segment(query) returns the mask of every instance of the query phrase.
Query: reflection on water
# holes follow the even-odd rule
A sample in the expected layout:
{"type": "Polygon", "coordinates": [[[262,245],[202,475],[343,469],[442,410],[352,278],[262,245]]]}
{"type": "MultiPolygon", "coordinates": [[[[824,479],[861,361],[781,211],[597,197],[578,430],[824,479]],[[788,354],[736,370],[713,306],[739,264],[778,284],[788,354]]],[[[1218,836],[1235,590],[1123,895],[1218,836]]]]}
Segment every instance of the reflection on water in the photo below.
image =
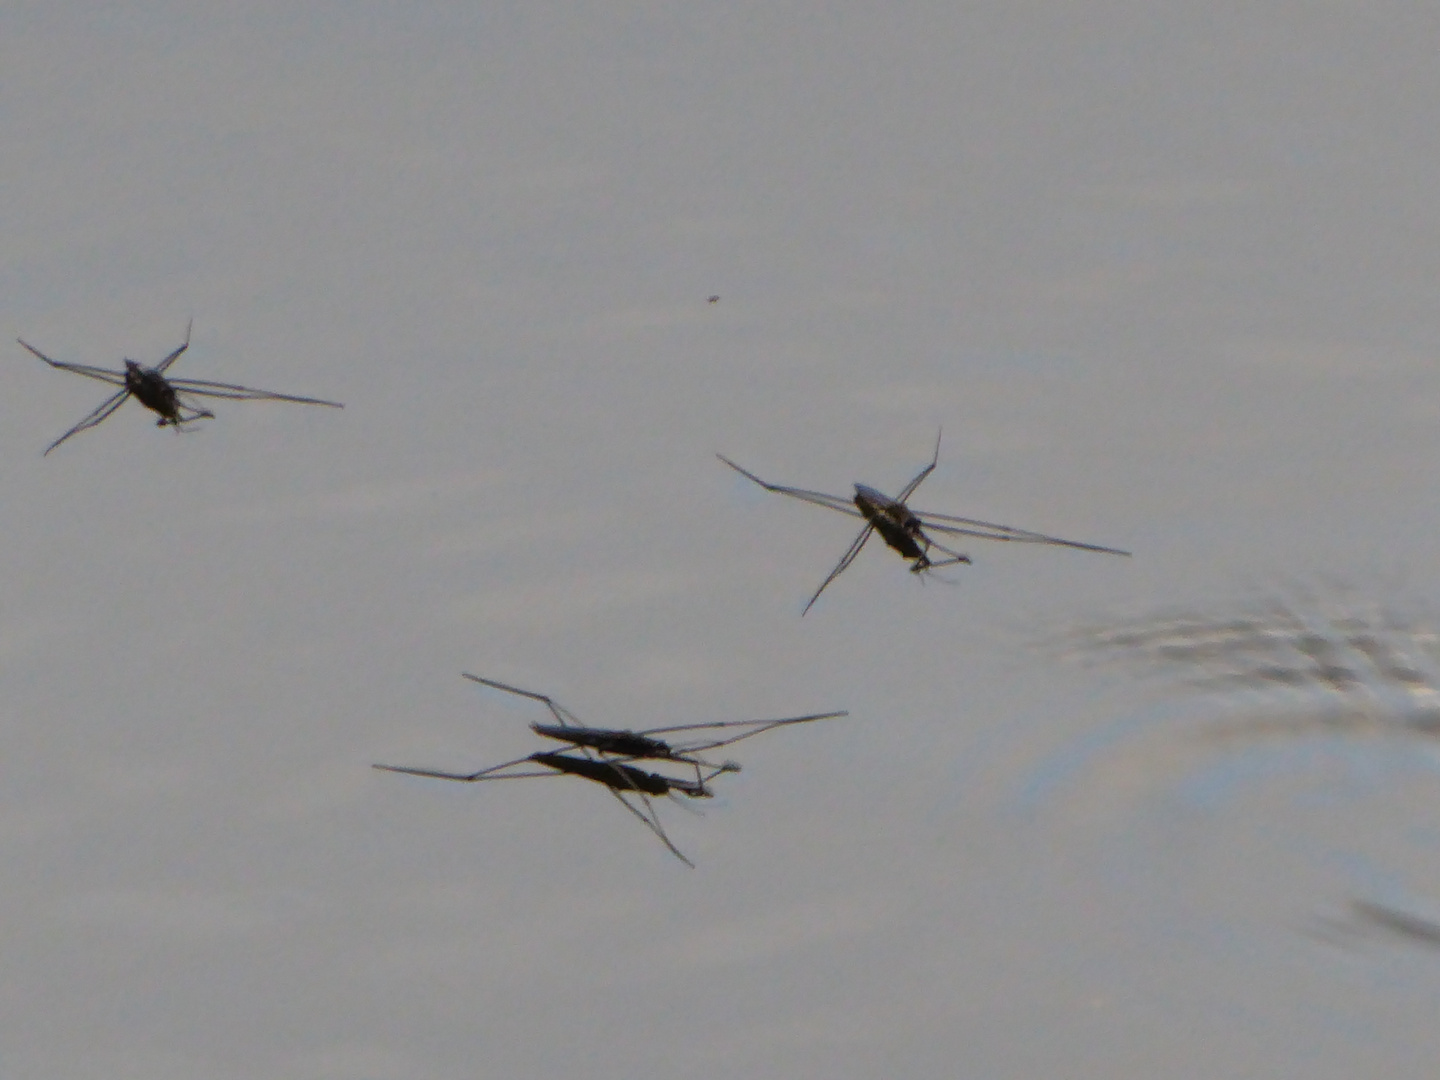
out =
{"type": "Polygon", "coordinates": [[[1440,632],[1432,620],[1368,602],[1348,591],[1337,589],[1325,595],[1294,590],[1293,595],[1244,604],[1229,612],[1179,612],[1075,625],[1064,630],[1051,642],[1064,657],[1084,663],[1122,666],[1139,675],[1168,677],[1208,696],[1213,707],[1254,716],[1266,726],[1281,724],[1366,727],[1376,725],[1431,734],[1440,732],[1440,632]]]}
{"type": "Polygon", "coordinates": [[[1289,595],[1245,600],[1213,610],[1172,610],[1155,614],[1086,621],[1067,625],[1040,642],[1044,651],[1088,668],[1129,673],[1138,678],[1105,701],[1101,711],[1031,766],[1022,799],[1034,808],[1063,795],[1113,800],[1120,791],[1148,792],[1213,808],[1245,787],[1268,782],[1309,787],[1312,799],[1338,796],[1366,778],[1423,771],[1432,782],[1440,762],[1440,666],[1440,622],[1336,588],[1325,593],[1292,589],[1289,595]],[[1363,746],[1357,736],[1422,735],[1427,749],[1363,746]],[[1264,736],[1292,736],[1280,744],[1264,736]]]}
{"type": "Polygon", "coordinates": [[[1110,690],[1082,716],[1046,718],[1030,730],[1018,804],[1094,874],[1106,874],[1121,891],[1145,894],[1169,934],[1200,924],[1222,927],[1237,949],[1250,948],[1276,920],[1294,927],[1295,912],[1340,911],[1340,915],[1309,917],[1312,936],[1345,947],[1381,940],[1440,949],[1440,919],[1422,913],[1439,905],[1393,898],[1440,897],[1440,693],[1440,620],[1344,588],[1300,590],[1227,604],[1069,624],[1042,642],[1045,651],[1095,671],[1136,677],[1106,680],[1110,690]]]}

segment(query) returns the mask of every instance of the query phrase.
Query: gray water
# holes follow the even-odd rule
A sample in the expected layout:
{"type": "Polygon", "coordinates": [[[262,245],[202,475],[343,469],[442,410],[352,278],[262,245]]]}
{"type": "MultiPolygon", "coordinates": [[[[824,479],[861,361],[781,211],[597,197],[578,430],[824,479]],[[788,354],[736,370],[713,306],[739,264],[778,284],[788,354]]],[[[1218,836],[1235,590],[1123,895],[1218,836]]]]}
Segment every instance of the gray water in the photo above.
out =
{"type": "Polygon", "coordinates": [[[1141,1077],[1434,1075],[1440,908],[1433,617],[1440,475],[1436,15],[1414,4],[733,4],[706,8],[624,1],[603,5],[27,5],[0,6],[0,327],[63,361],[105,366],[159,360],[195,329],[172,373],[343,401],[345,411],[227,400],[191,435],[160,430],[134,402],[42,459],[39,452],[109,392],[10,347],[0,405],[0,701],[1,1073],[24,1080],[457,1080],[474,1077],[1141,1077]],[[460,679],[466,670],[550,694],[590,724],[634,728],[848,708],[849,719],[755,739],[699,817],[659,807],[689,871],[599,789],[564,780],[466,786],[374,772],[374,761],[469,770],[531,752],[533,708],[460,679]],[[894,492],[928,460],[941,429],[940,462],[913,505],[1134,550],[1133,559],[975,541],[972,564],[925,582],[873,544],[801,620],[802,606],[854,535],[850,519],[761,491],[714,460],[718,451],[775,481],[847,496],[856,481],[894,492]]]}

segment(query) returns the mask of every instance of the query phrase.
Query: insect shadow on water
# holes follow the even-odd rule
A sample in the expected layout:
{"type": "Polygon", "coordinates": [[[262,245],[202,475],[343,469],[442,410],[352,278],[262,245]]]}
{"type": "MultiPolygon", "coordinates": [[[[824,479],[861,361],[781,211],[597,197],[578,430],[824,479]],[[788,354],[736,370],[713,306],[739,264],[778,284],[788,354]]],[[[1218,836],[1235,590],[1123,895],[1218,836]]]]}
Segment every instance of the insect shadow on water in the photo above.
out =
{"type": "Polygon", "coordinates": [[[823,592],[852,563],[873,533],[878,533],[884,542],[909,562],[911,573],[922,574],[940,568],[972,562],[968,555],[939,544],[929,533],[1011,542],[1059,546],[1112,555],[1129,556],[1130,552],[1085,542],[1069,540],[1001,524],[954,515],[911,509],[906,502],[937,466],[941,439],[938,435],[932,460],[892,498],[867,485],[856,483],[853,497],[848,497],[770,483],[718,453],[719,459],[737,472],[767,490],[809,502],[865,521],[865,525],[837,564],[808,601],[802,613],[802,618],[823,592]],[[932,558],[932,551],[941,553],[942,558],[932,558]]]}
{"type": "Polygon", "coordinates": [[[187,328],[184,342],[153,367],[148,368],[127,358],[121,371],[54,360],[20,338],[19,344],[51,367],[85,376],[120,388],[109,398],[45,449],[46,455],[74,435],[100,424],[132,396],[158,416],[157,427],[171,426],[178,434],[187,423],[214,417],[213,413],[186,398],[203,397],[242,400],[269,400],[343,408],[342,403],[205,380],[167,378],[165,372],[188,348],[192,323],[187,328]]]}
{"type": "Polygon", "coordinates": [[[531,723],[533,732],[565,745],[565,751],[543,750],[467,774],[377,763],[373,768],[417,776],[463,782],[529,778],[580,777],[598,783],[659,838],[669,851],[692,869],[695,864],[674,845],[661,824],[652,799],[665,796],[678,803],[677,792],[693,799],[713,796],[709,783],[721,774],[741,771],[736,761],[710,762],[699,756],[774,729],[849,715],[842,711],[774,719],[697,723],[636,730],[589,727],[549,696],[465,672],[464,677],[482,685],[543,703],[556,720],[555,724],[531,723]],[[684,776],[637,768],[634,762],[661,762],[686,767],[684,776]],[[545,771],[530,770],[531,765],[545,766],[545,771]]]}

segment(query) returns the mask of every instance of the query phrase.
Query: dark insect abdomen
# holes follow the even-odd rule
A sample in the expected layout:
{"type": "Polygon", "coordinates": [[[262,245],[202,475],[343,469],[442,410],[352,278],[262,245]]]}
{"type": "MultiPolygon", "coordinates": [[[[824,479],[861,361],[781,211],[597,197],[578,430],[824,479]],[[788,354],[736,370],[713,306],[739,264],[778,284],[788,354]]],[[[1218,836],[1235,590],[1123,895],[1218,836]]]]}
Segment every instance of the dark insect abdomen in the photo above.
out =
{"type": "Polygon", "coordinates": [[[620,764],[575,757],[555,752],[540,752],[530,756],[531,760],[560,771],[582,776],[604,784],[620,792],[637,791],[650,795],[663,796],[670,791],[670,783],[664,777],[620,764]]]}
{"type": "Polygon", "coordinates": [[[173,420],[178,415],[178,404],[173,387],[162,377],[151,372],[136,373],[132,371],[127,374],[127,386],[138,400],[148,408],[165,418],[173,420]]]}
{"type": "Polygon", "coordinates": [[[878,515],[872,520],[875,528],[887,545],[909,560],[923,557],[923,551],[907,528],[887,515],[878,515]]]}

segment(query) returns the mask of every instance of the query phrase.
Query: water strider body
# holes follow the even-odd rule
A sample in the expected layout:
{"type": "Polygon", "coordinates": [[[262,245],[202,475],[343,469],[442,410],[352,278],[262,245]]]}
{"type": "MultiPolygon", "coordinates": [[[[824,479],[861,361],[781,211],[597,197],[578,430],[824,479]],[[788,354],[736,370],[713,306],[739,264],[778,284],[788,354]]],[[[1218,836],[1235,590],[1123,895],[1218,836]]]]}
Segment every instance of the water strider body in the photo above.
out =
{"type": "Polygon", "coordinates": [[[185,341],[154,367],[148,368],[130,359],[124,360],[124,370],[114,370],[54,360],[21,339],[19,343],[35,356],[54,368],[86,376],[120,388],[112,396],[46,448],[45,455],[74,435],[98,425],[120,407],[126,399],[133,397],[158,416],[157,427],[171,426],[178,432],[184,424],[215,416],[212,412],[185,399],[190,396],[247,400],[271,400],[344,408],[341,403],[204,380],[167,378],[165,372],[188,347],[190,332],[188,326],[185,341]]]}
{"type": "Polygon", "coordinates": [[[856,483],[852,498],[770,483],[720,454],[716,454],[722,462],[763,488],[865,520],[865,525],[843,557],[807,602],[802,615],[808,611],[828,585],[850,565],[873,533],[878,533],[886,544],[911,563],[910,572],[920,574],[937,568],[972,562],[969,556],[940,544],[929,533],[972,537],[991,540],[1062,546],[1093,552],[1127,556],[1129,552],[1099,545],[1064,539],[1014,527],[952,515],[910,509],[906,502],[937,465],[940,442],[938,436],[932,460],[893,498],[868,485],[856,483]],[[944,558],[932,558],[932,551],[940,552],[944,558]]]}
{"type": "Polygon", "coordinates": [[[679,791],[691,797],[710,797],[714,794],[701,780],[692,781],[641,770],[626,764],[587,757],[577,757],[558,752],[536,752],[527,759],[553,769],[599,782],[617,791],[624,792],[633,791],[652,796],[667,796],[673,791],[679,791]]]}
{"type": "Polygon", "coordinates": [[[715,722],[668,726],[638,731],[589,727],[549,696],[467,673],[465,678],[498,690],[544,703],[557,723],[530,725],[537,734],[564,743],[569,751],[540,751],[467,774],[411,767],[377,764],[376,769],[461,782],[574,775],[600,784],[660,839],[671,853],[691,867],[693,863],[668,839],[651,800],[655,797],[674,797],[677,792],[691,798],[711,798],[710,781],[721,774],[741,771],[737,761],[708,762],[699,755],[779,727],[844,716],[842,711],[775,719],[715,722]],[[649,771],[635,767],[636,761],[657,761],[687,766],[694,771],[694,778],[649,771]],[[655,737],[691,733],[683,742],[655,737]],[[549,772],[530,769],[531,765],[543,765],[549,772]]]}
{"type": "MultiPolygon", "coordinates": [[[[900,553],[903,558],[914,561],[911,572],[920,572],[933,568],[935,564],[929,557],[928,550],[934,544],[925,536],[921,520],[900,500],[892,499],[875,489],[856,482],[853,502],[871,527],[877,532],[888,546],[900,553]]],[[[967,555],[947,551],[947,564],[971,562],[967,555]]]]}

